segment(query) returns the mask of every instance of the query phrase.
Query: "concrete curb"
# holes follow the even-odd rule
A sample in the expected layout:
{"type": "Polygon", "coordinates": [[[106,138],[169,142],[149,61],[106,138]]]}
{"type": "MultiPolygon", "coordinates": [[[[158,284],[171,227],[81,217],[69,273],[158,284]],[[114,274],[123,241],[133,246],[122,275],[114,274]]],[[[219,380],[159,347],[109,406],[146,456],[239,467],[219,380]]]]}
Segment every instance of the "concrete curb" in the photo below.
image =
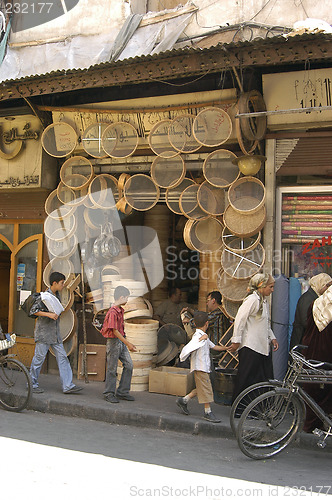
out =
{"type": "MultiPolygon", "coordinates": [[[[32,396],[28,409],[39,412],[87,419],[109,423],[115,425],[126,425],[141,428],[146,428],[155,429],[163,431],[172,431],[194,435],[206,436],[220,438],[235,439],[230,427],[228,418],[224,417],[220,424],[214,424],[192,415],[187,416],[180,414],[167,413],[163,414],[159,411],[152,409],[148,411],[144,409],[108,404],[110,406],[105,407],[105,403],[96,403],[92,405],[87,405],[85,401],[64,401],[59,398],[40,399],[32,396]]],[[[317,444],[318,438],[313,435],[301,432],[290,446],[294,446],[306,449],[317,450],[317,444]]],[[[332,447],[328,442],[326,448],[319,450],[331,453],[332,447]]]]}

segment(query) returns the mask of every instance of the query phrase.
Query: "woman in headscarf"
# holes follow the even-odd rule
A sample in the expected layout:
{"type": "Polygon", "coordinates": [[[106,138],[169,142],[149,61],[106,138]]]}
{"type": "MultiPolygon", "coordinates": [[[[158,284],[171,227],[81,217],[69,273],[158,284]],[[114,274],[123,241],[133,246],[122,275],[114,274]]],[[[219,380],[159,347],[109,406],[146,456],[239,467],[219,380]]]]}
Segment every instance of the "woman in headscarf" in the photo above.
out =
{"type": "Polygon", "coordinates": [[[236,315],[234,323],[234,331],[231,345],[228,349],[231,353],[238,350],[239,360],[238,370],[233,395],[233,402],[238,394],[251,385],[258,382],[262,382],[267,380],[273,378],[273,371],[272,358],[270,352],[270,345],[276,351],[279,347],[270,325],[268,304],[266,298],[273,292],[274,286],[274,279],[267,273],[258,273],[251,278],[248,289],[249,295],[245,298],[236,315]]]}
{"type": "MultiPolygon", "coordinates": [[[[303,336],[302,344],[308,346],[303,352],[306,358],[332,363],[332,284],[319,298],[317,298],[309,309],[307,327],[303,336]]],[[[327,414],[332,413],[332,385],[325,384],[322,389],[319,384],[304,384],[304,388],[323,409],[327,414]]],[[[323,424],[308,406],[307,407],[306,420],[304,426],[304,432],[310,432],[323,424]]]]}
{"type": "Polygon", "coordinates": [[[332,277],[325,273],[320,273],[320,274],[313,276],[309,281],[310,288],[299,298],[296,308],[290,344],[290,349],[299,344],[301,344],[303,335],[305,331],[307,324],[309,306],[325,291],[332,282],[332,277]]]}

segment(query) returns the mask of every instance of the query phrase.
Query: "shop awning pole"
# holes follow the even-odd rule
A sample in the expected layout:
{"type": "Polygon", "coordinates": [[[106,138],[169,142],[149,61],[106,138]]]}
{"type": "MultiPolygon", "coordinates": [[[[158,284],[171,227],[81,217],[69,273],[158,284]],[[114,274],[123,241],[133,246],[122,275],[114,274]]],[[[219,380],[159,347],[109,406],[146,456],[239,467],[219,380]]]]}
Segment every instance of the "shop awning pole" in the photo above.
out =
{"type": "Polygon", "coordinates": [[[82,363],[83,371],[85,382],[85,383],[89,383],[87,369],[87,335],[86,326],[85,303],[85,298],[84,275],[84,270],[83,261],[81,257],[81,270],[82,292],[82,314],[83,336],[83,342],[82,363]]]}

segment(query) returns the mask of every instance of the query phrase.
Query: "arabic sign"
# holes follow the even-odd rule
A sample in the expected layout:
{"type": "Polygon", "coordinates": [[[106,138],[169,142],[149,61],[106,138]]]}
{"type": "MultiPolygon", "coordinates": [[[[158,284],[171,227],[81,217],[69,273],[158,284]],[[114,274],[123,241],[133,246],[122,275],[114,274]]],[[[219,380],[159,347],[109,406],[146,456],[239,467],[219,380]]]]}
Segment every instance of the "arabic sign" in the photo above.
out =
{"type": "MultiPolygon", "coordinates": [[[[332,106],[332,67],[322,69],[263,75],[263,93],[268,111],[298,109],[310,107],[332,106]]],[[[285,125],[290,129],[289,125],[296,123],[303,123],[332,122],[332,110],[319,111],[272,115],[268,116],[268,126],[285,125]]]]}
{"type": "Polygon", "coordinates": [[[320,267],[324,268],[325,266],[330,269],[332,261],[331,251],[332,239],[332,234],[323,237],[320,239],[315,239],[314,241],[306,243],[302,246],[302,255],[309,255],[312,262],[315,268],[320,267]]]}
{"type": "Polygon", "coordinates": [[[41,125],[38,118],[30,114],[20,116],[0,117],[0,191],[5,190],[33,188],[42,188],[53,189],[56,181],[56,169],[54,169],[54,159],[43,153],[40,140],[41,132],[41,125]]]}

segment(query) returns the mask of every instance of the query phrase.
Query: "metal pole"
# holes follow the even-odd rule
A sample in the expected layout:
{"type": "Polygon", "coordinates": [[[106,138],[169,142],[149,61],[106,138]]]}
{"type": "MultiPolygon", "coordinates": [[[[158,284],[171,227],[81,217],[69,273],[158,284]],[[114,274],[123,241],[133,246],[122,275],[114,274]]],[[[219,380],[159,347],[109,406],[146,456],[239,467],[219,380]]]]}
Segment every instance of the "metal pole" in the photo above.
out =
{"type": "Polygon", "coordinates": [[[82,258],[81,259],[81,270],[82,292],[82,315],[83,337],[83,342],[82,363],[83,371],[85,382],[85,383],[89,383],[87,369],[87,335],[86,326],[85,303],[85,298],[84,275],[84,270],[82,258]]]}

